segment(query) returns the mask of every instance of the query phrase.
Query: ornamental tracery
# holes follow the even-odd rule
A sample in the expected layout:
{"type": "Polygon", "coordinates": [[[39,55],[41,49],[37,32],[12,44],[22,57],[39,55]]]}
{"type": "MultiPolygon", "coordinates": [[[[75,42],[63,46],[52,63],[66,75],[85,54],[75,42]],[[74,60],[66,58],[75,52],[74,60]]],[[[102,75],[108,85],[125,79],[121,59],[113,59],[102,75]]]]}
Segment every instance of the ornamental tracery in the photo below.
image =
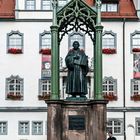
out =
{"type": "Polygon", "coordinates": [[[58,34],[59,32],[59,43],[62,40],[64,35],[69,33],[70,32],[74,31],[76,32],[80,31],[84,32],[84,33],[89,35],[92,41],[94,42],[95,25],[96,21],[96,12],[94,12],[92,8],[88,7],[84,2],[85,1],[77,0],[73,0],[73,2],[69,3],[59,11],[57,13],[57,23],[59,27],[58,34]]]}

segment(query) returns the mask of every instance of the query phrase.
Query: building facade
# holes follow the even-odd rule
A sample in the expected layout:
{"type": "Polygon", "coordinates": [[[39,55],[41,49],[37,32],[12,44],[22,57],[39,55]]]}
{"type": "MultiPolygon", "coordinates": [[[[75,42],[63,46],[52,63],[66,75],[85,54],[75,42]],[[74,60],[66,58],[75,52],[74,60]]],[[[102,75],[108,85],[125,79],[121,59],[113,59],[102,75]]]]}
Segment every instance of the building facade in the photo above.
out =
{"type": "MultiPolygon", "coordinates": [[[[44,99],[49,98],[51,82],[50,84],[51,40],[50,27],[52,24],[52,7],[51,0],[0,0],[0,25],[1,29],[0,36],[0,62],[1,66],[0,71],[1,74],[0,79],[0,126],[0,138],[4,140],[8,140],[11,138],[17,140],[43,140],[47,139],[47,106],[44,101],[44,99]]],[[[102,39],[103,49],[102,48],[103,56],[103,94],[104,98],[109,100],[107,107],[107,129],[112,131],[117,140],[138,140],[140,137],[140,63],[139,59],[140,57],[140,0],[114,0],[113,2],[109,0],[102,0],[102,25],[104,26],[102,39]]],[[[72,44],[75,39],[80,42],[80,48],[89,56],[89,72],[87,76],[88,78],[88,93],[87,97],[90,99],[94,99],[94,90],[93,83],[94,79],[93,68],[94,61],[93,44],[89,36],[81,31],[82,32],[76,32],[72,31],[63,37],[60,46],[60,99],[64,99],[68,96],[65,92],[66,86],[67,69],[65,63],[65,58],[68,51],[72,48],[72,44]]],[[[67,4],[71,0],[58,0],[58,9],[60,9],[67,4]]],[[[96,10],[94,0],[85,0],[90,7],[96,10]]]]}

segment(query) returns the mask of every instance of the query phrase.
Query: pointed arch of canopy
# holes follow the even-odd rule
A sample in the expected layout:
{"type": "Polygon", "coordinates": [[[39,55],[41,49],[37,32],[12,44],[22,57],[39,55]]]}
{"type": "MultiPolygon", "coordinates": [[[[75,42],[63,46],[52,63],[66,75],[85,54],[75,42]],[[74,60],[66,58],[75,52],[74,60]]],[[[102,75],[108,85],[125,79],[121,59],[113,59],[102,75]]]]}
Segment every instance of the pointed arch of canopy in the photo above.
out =
{"type": "Polygon", "coordinates": [[[59,29],[58,27],[59,37],[59,43],[62,40],[64,35],[71,31],[75,31],[75,32],[79,31],[83,31],[84,32],[90,36],[93,42],[94,42],[94,37],[96,21],[97,13],[82,0],[71,0],[69,3],[57,12],[57,22],[59,29]]]}

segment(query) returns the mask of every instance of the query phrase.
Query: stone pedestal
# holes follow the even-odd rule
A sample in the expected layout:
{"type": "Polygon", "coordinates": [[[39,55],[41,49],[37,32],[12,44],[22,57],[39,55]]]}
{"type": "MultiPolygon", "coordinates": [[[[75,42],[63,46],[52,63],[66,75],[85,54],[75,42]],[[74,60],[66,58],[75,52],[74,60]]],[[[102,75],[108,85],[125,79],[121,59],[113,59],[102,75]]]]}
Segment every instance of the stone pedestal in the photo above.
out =
{"type": "Polygon", "coordinates": [[[48,105],[47,132],[47,140],[106,140],[106,107],[107,101],[105,100],[95,100],[79,101],[75,101],[57,100],[50,100],[46,101],[47,105],[48,105]]]}

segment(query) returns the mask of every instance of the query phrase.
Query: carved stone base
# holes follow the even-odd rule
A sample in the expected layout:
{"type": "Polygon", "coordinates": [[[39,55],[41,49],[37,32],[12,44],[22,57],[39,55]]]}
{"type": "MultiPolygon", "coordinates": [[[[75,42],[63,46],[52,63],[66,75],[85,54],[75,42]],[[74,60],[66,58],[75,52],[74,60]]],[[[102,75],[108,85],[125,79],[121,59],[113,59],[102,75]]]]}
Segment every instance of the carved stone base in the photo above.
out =
{"type": "Polygon", "coordinates": [[[48,106],[48,115],[47,122],[48,120],[47,127],[47,140],[106,140],[106,107],[107,101],[105,100],[95,100],[77,101],[57,100],[46,100],[46,102],[48,106]]]}

